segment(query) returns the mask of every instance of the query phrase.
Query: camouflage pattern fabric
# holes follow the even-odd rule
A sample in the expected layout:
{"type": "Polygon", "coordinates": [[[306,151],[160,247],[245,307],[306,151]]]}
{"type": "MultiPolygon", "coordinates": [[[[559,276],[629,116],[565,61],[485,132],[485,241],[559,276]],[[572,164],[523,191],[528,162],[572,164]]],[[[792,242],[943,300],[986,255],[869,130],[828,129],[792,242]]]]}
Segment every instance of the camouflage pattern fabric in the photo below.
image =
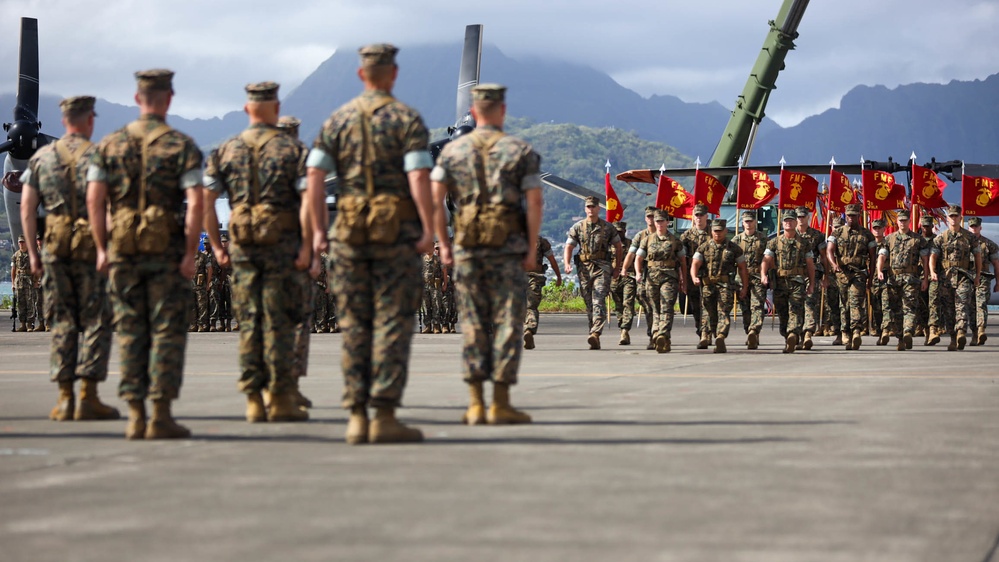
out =
{"type": "MultiPolygon", "coordinates": [[[[294,388],[294,379],[302,373],[300,352],[307,347],[308,336],[301,333],[308,313],[303,311],[310,302],[311,290],[307,272],[296,270],[294,263],[302,243],[301,228],[296,226],[285,231],[277,243],[270,245],[245,244],[234,239],[229,248],[233,266],[232,299],[240,331],[240,370],[239,389],[248,395],[266,389],[277,395],[285,394],[294,388]]],[[[305,174],[306,146],[289,135],[279,134],[270,138],[258,150],[259,193],[255,194],[250,172],[253,149],[244,139],[244,134],[259,139],[275,130],[272,125],[253,124],[245,131],[222,144],[207,166],[205,176],[215,179],[208,188],[229,195],[230,206],[264,204],[279,212],[298,217],[301,203],[300,180],[305,174]]]]}
{"type": "Polygon", "coordinates": [[[17,311],[19,320],[23,324],[33,323],[34,311],[33,280],[30,270],[30,263],[29,254],[25,251],[18,250],[13,254],[11,265],[11,269],[13,273],[15,294],[17,301],[17,311]]]}
{"type": "Polygon", "coordinates": [[[527,307],[524,327],[526,332],[533,334],[537,333],[539,314],[538,308],[542,300],[543,294],[543,289],[547,282],[545,273],[547,265],[543,262],[550,256],[554,257],[550,242],[544,236],[539,236],[536,249],[537,261],[536,267],[527,273],[527,282],[528,288],[526,297],[527,307]]]}
{"type": "Polygon", "coordinates": [[[765,313],[767,288],[762,283],[760,276],[760,270],[763,259],[767,241],[765,236],[758,231],[751,236],[744,232],[736,235],[732,241],[742,249],[745,257],[749,276],[749,285],[746,297],[739,300],[744,330],[747,334],[751,332],[760,333],[765,313]]]}
{"type": "Polygon", "coordinates": [[[975,291],[975,303],[972,308],[973,316],[972,324],[976,327],[976,332],[981,332],[987,327],[988,315],[988,304],[995,282],[995,273],[991,262],[999,253],[999,245],[987,238],[979,235],[976,240],[982,257],[982,267],[981,280],[975,291]]]}
{"type": "Polygon", "coordinates": [[[886,256],[886,261],[882,268],[887,277],[887,303],[890,316],[885,318],[886,326],[898,335],[914,335],[918,319],[919,305],[919,297],[922,275],[922,257],[929,254],[928,242],[917,233],[896,231],[886,237],[885,246],[878,253],[886,256]]]}
{"type": "Polygon", "coordinates": [[[956,331],[968,331],[969,321],[975,301],[974,270],[974,255],[980,255],[981,249],[975,242],[972,233],[960,227],[956,232],[947,230],[936,237],[930,251],[937,256],[937,262],[943,271],[942,275],[938,274],[938,293],[937,297],[938,315],[938,326],[946,333],[954,335],[956,331]],[[948,265],[949,261],[962,265],[948,265]]]}
{"type": "Polygon", "coordinates": [[[208,322],[209,326],[215,326],[220,319],[219,303],[221,290],[221,269],[210,246],[206,245],[206,255],[208,259],[208,269],[210,279],[207,290],[208,296],[208,322]]]}
{"type": "Polygon", "coordinates": [[[676,300],[679,293],[680,281],[682,273],[679,269],[681,267],[680,258],[686,256],[686,249],[680,239],[667,232],[663,235],[651,234],[642,240],[639,254],[645,257],[646,270],[644,281],[647,296],[651,301],[654,316],[652,338],[662,335],[670,339],[676,300]]]}
{"type": "Polygon", "coordinates": [[[606,323],[607,317],[606,301],[610,288],[613,271],[611,247],[620,240],[617,230],[609,223],[599,217],[594,223],[584,219],[574,224],[569,230],[568,239],[580,249],[577,259],[577,274],[580,285],[580,293],[586,305],[590,333],[601,334],[606,323]]]}
{"type": "Polygon", "coordinates": [[[869,271],[869,249],[877,246],[874,236],[870,231],[862,227],[851,228],[848,224],[835,230],[831,238],[835,239],[837,256],[841,270],[836,276],[840,297],[841,316],[840,327],[845,334],[868,329],[868,304],[867,283],[869,271]]]}
{"type": "MultiPolygon", "coordinates": [[[[654,308],[653,303],[646,292],[646,283],[636,283],[636,297],[642,308],[642,312],[646,321],[646,330],[648,338],[652,338],[652,330],[654,322],[654,308]]],[[[654,234],[654,229],[646,229],[641,231],[633,238],[629,252],[637,252],[643,241],[647,236],[654,234]]]]}
{"type": "Polygon", "coordinates": [[[792,333],[802,338],[804,322],[804,301],[807,291],[807,260],[814,257],[810,248],[810,242],[796,233],[793,239],[780,234],[766,244],[765,256],[772,257],[775,267],[768,270],[768,278],[771,274],[775,280],[774,289],[774,304],[780,323],[780,335],[785,338],[792,333]]]}
{"type": "Polygon", "coordinates": [[[327,288],[328,290],[328,270],[327,261],[324,256],[320,261],[320,271],[318,276],[314,283],[314,288],[312,292],[312,300],[313,304],[312,311],[313,317],[312,332],[319,333],[326,332],[330,326],[329,322],[328,299],[327,288]]]}
{"type": "Polygon", "coordinates": [[[308,371],[310,344],[315,320],[314,301],[319,291],[316,285],[306,272],[302,272],[301,293],[297,298],[298,312],[293,330],[295,335],[294,344],[292,379],[295,380],[307,376],[308,371]]]}
{"type": "MultiPolygon", "coordinates": [[[[618,328],[628,330],[632,328],[637,292],[637,284],[634,277],[634,270],[625,271],[622,267],[620,277],[611,281],[610,294],[614,305],[618,328]]],[[[616,249],[612,247],[612,253],[615,265],[620,268],[624,261],[624,256],[616,256],[616,249]]],[[[622,253],[626,253],[632,244],[632,240],[622,236],[622,253]]]]}
{"type": "Polygon", "coordinates": [[[716,336],[728,337],[731,321],[731,312],[734,305],[733,286],[738,284],[738,263],[745,261],[742,248],[733,242],[727,240],[720,244],[710,239],[697,249],[693,259],[703,262],[698,272],[703,285],[701,289],[701,302],[706,318],[705,325],[708,331],[716,336]]]}
{"type": "MultiPolygon", "coordinates": [[[[701,288],[692,283],[688,283],[686,297],[684,306],[687,310],[681,310],[681,313],[687,312],[694,321],[696,334],[700,335],[704,326],[707,322],[707,317],[703,313],[701,305],[701,288]]],[[[692,257],[698,248],[707,241],[711,239],[710,232],[692,226],[679,237],[683,243],[688,257],[692,257]]]]}
{"type": "MultiPolygon", "coordinates": [[[[202,156],[193,139],[174,129],[162,135],[150,146],[146,170],[141,170],[141,147],[124,127],[106,136],[95,148],[88,177],[97,169],[107,183],[111,213],[121,208],[139,208],[139,174],[146,173],[146,205],[155,205],[164,209],[172,219],[167,250],[160,255],[120,256],[112,243],[109,254],[110,268],[110,295],[113,303],[120,351],[121,375],[119,394],[124,400],[175,399],[180,393],[191,294],[189,282],[180,274],[179,263],[186,247],[184,228],[185,191],[181,181],[186,175],[201,172],[202,156]]],[[[163,124],[162,118],[145,114],[137,121],[145,133],[163,124]]]]}
{"type": "Polygon", "coordinates": [[[444,323],[443,297],[442,290],[443,274],[439,256],[435,253],[422,256],[423,264],[423,285],[424,289],[423,298],[423,325],[428,328],[435,329],[439,331],[444,323]]]}
{"type": "Polygon", "coordinates": [[[198,251],[195,255],[195,272],[192,282],[192,288],[194,295],[194,303],[193,314],[191,322],[195,329],[202,331],[207,331],[209,315],[208,270],[209,266],[209,260],[205,251],[198,251]]]}
{"type": "MultiPolygon", "coordinates": [[[[871,335],[879,337],[884,330],[891,334],[891,327],[890,306],[888,292],[887,281],[880,281],[875,273],[872,277],[870,295],[871,322],[870,329],[871,335]]],[[[886,246],[886,239],[878,243],[877,252],[886,246]]]]}
{"type": "MultiPolygon", "coordinates": [[[[337,321],[343,334],[342,369],[345,381],[343,404],[348,409],[354,406],[395,407],[400,406],[408,374],[408,361],[415,320],[422,296],[421,262],[412,245],[422,236],[422,225],[418,219],[402,221],[397,243],[351,245],[333,239],[330,244],[337,321]]],[[[429,133],[417,112],[382,91],[366,91],[359,96],[368,105],[388,101],[370,118],[371,138],[376,153],[372,166],[375,193],[392,195],[411,201],[408,178],[404,170],[405,154],[428,150],[429,133]]],[[[366,196],[367,192],[362,154],[364,141],[360,128],[361,114],[353,101],[336,110],[325,122],[313,146],[335,160],[341,195],[366,196]]]]}
{"type": "MultiPolygon", "coordinates": [[[[813,333],[817,331],[820,314],[819,310],[822,300],[819,284],[824,273],[822,258],[826,247],[826,238],[821,231],[808,226],[804,231],[797,229],[797,235],[803,238],[815,258],[815,264],[816,274],[815,279],[816,287],[812,294],[805,296],[805,314],[803,331],[813,333]]],[[[822,314],[824,323],[829,314],[822,314]]],[[[836,309],[838,317],[838,300],[836,309]]]]}

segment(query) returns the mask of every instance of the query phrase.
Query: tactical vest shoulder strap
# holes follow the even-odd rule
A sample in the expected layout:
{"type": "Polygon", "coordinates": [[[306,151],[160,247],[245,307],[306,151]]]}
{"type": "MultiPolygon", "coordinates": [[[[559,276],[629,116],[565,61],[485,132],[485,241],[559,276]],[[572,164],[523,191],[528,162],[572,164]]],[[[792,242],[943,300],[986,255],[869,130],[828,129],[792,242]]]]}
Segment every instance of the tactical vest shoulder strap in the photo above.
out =
{"type": "Polygon", "coordinates": [[[54,144],[58,159],[65,167],[66,180],[70,189],[71,208],[70,211],[72,220],[75,221],[78,217],[79,211],[75,169],[80,158],[93,144],[88,140],[84,139],[76,151],[71,152],[63,138],[59,138],[54,144]]]}
{"type": "Polygon", "coordinates": [[[478,204],[482,204],[482,197],[487,191],[488,186],[486,175],[486,169],[489,158],[489,151],[506,135],[501,131],[489,135],[481,132],[471,135],[471,142],[475,147],[480,156],[480,160],[476,163],[476,172],[480,188],[476,198],[478,204]]]}
{"type": "Polygon", "coordinates": [[[165,123],[160,123],[155,127],[147,131],[143,131],[144,127],[140,121],[134,121],[126,127],[129,135],[141,142],[141,168],[140,173],[139,210],[140,212],[144,211],[146,202],[146,188],[147,186],[146,179],[149,147],[159,138],[172,130],[170,126],[165,123]]]}
{"type": "Polygon", "coordinates": [[[356,98],[354,104],[360,115],[360,127],[363,139],[362,154],[362,165],[365,174],[366,188],[367,195],[371,198],[374,194],[374,182],[372,166],[375,160],[375,148],[373,140],[373,132],[370,122],[375,111],[394,101],[393,96],[384,96],[369,104],[360,97],[356,98]]]}
{"type": "Polygon", "coordinates": [[[246,129],[240,135],[241,140],[250,150],[251,155],[250,162],[251,188],[250,201],[251,205],[258,203],[261,189],[259,169],[260,154],[264,146],[272,139],[282,132],[276,128],[268,128],[262,130],[260,134],[254,135],[254,129],[246,129]]]}

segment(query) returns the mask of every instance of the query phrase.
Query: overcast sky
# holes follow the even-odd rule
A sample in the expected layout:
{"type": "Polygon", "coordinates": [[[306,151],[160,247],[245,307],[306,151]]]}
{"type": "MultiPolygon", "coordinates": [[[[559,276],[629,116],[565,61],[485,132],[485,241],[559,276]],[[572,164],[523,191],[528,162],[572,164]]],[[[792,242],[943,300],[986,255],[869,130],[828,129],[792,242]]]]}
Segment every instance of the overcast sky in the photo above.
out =
{"type": "MultiPolygon", "coordinates": [[[[286,95],[339,47],[352,49],[369,42],[392,42],[399,46],[462,41],[465,24],[484,23],[484,40],[515,59],[542,58],[578,62],[609,73],[616,81],[642,95],[669,94],[690,102],[717,101],[730,108],[741,91],[782,0],[700,0],[694,1],[604,0],[419,0],[0,0],[0,92],[15,90],[20,16],[39,18],[41,91],[57,95],[93,94],[117,103],[132,104],[134,70],[165,66],[177,71],[173,112],[186,117],[212,117],[243,107],[245,83],[269,79],[280,81],[286,95]]],[[[811,0],[800,26],[796,49],[789,54],[766,113],[784,127],[839,104],[840,97],[856,85],[887,85],[981,79],[999,70],[999,0],[811,0]]]]}

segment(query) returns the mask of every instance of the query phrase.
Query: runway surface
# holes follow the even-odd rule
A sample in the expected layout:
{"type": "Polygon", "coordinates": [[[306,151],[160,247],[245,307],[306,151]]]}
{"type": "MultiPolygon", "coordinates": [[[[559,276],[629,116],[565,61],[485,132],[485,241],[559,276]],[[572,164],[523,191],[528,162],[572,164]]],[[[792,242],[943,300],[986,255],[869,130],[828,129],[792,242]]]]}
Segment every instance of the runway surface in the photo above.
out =
{"type": "MultiPolygon", "coordinates": [[[[941,345],[901,353],[866,338],[861,350],[847,352],[818,337],[815,350],[788,355],[767,321],[760,350],[746,351],[741,329],[733,331],[726,355],[696,350],[693,329],[678,319],[670,355],[644,350],[644,326],[633,330],[634,346],[619,346],[613,319],[599,351],[587,350],[584,315],[542,315],[536,350],[524,351],[521,382],[513,389],[513,402],[534,416],[535,424],[515,427],[469,427],[458,424],[468,396],[460,377],[462,335],[416,335],[403,418],[425,430],[425,444],[399,446],[347,446],[342,439],[347,415],[340,407],[340,335],[314,335],[309,374],[301,388],[316,404],[308,424],[248,424],[243,420],[244,400],[236,390],[238,333],[190,334],[184,388],[174,414],[194,431],[194,439],[176,442],[129,442],[123,439],[124,421],[55,423],[46,419],[57,389],[48,379],[48,334],[0,332],[0,558],[6,562],[80,560],[241,560],[513,560],[968,561],[999,560],[999,330],[991,328],[987,345],[950,353],[941,345]]],[[[120,408],[116,354],[101,396],[120,408]]]]}

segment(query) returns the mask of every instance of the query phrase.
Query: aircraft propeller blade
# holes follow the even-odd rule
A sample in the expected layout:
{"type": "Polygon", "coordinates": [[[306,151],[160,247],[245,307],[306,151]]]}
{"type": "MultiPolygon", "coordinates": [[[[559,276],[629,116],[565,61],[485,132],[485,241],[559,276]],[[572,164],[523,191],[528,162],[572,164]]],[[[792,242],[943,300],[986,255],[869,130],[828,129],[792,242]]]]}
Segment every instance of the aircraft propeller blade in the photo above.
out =
{"type": "Polygon", "coordinates": [[[483,24],[479,24],[467,25],[466,29],[458,81],[456,112],[456,125],[460,123],[470,111],[471,103],[471,89],[479,83],[481,62],[483,24]]]}
{"type": "MultiPolygon", "coordinates": [[[[605,194],[603,194],[547,172],[542,172],[541,179],[544,184],[582,199],[591,196],[595,197],[600,201],[605,201],[605,194]]],[[[605,203],[601,203],[601,207],[606,208],[605,203]]],[[[623,202],[621,208],[625,208],[623,202]]]]}
{"type": "Polygon", "coordinates": [[[38,28],[37,19],[22,17],[21,22],[21,39],[19,53],[19,74],[14,121],[26,121],[32,123],[37,121],[39,97],[39,65],[38,42],[38,28]]]}

